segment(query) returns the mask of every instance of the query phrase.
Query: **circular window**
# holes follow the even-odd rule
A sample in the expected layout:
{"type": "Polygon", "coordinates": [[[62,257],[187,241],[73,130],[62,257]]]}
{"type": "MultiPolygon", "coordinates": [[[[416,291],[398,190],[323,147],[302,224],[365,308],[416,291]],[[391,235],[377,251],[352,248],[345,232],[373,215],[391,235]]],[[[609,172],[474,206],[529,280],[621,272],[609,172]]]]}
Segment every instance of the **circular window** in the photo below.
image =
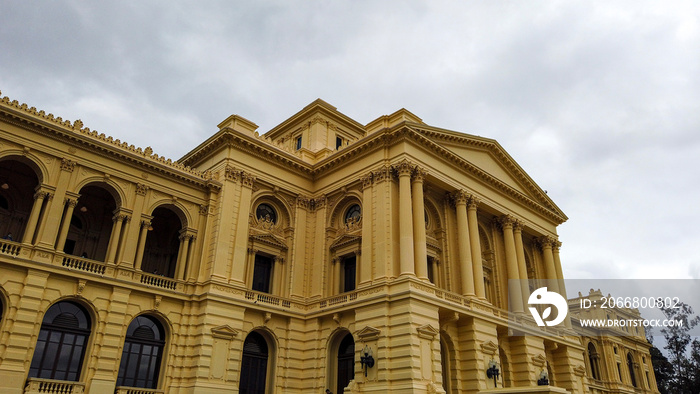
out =
{"type": "Polygon", "coordinates": [[[265,221],[275,223],[277,222],[277,216],[275,211],[273,207],[268,204],[264,203],[257,206],[256,212],[256,216],[259,221],[265,221]]]}
{"type": "Polygon", "coordinates": [[[361,217],[361,209],[359,205],[357,204],[353,204],[347,211],[345,215],[345,222],[349,222],[350,221],[355,222],[359,222],[359,221],[361,217]]]}

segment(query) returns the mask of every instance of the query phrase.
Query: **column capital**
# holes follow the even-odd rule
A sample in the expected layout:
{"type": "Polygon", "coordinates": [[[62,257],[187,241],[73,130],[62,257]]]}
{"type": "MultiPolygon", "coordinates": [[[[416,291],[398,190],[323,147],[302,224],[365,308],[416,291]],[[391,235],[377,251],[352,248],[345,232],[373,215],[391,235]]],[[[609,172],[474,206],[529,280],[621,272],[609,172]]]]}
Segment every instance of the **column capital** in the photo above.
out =
{"type": "Polygon", "coordinates": [[[362,188],[363,190],[372,186],[373,182],[373,176],[372,172],[369,173],[361,177],[362,184],[362,188]]]}
{"type": "Polygon", "coordinates": [[[324,195],[320,196],[320,197],[313,199],[310,200],[310,203],[314,210],[316,209],[323,208],[326,206],[327,202],[327,197],[324,195]]]}
{"type": "Polygon", "coordinates": [[[181,229],[179,233],[179,238],[181,241],[187,239],[192,239],[192,240],[196,239],[196,234],[197,234],[196,230],[195,230],[191,228],[188,227],[181,229]]]}
{"type": "Polygon", "coordinates": [[[552,249],[557,242],[558,244],[558,240],[554,237],[550,236],[543,236],[539,237],[534,240],[535,242],[540,248],[545,249],[552,249]]]}
{"type": "Polygon", "coordinates": [[[405,159],[403,159],[403,160],[396,164],[392,166],[393,169],[399,177],[408,176],[410,177],[415,167],[412,163],[405,159]]]}
{"type": "Polygon", "coordinates": [[[150,229],[152,223],[150,219],[142,219],[140,222],[141,229],[142,228],[150,229]]]}
{"type": "Polygon", "coordinates": [[[372,172],[372,178],[374,183],[377,183],[386,181],[391,180],[391,169],[393,169],[389,166],[384,166],[379,169],[372,172]]]}
{"type": "Polygon", "coordinates": [[[297,207],[304,209],[308,209],[310,205],[310,201],[311,201],[308,197],[301,195],[297,195],[295,199],[295,203],[297,207]]]}
{"type": "Polygon", "coordinates": [[[61,161],[61,170],[69,172],[73,172],[75,168],[76,164],[76,162],[68,159],[66,158],[62,158],[61,161]]]}
{"type": "Polygon", "coordinates": [[[75,208],[78,202],[78,200],[73,198],[67,197],[65,198],[64,199],[64,203],[66,206],[70,206],[71,208],[75,208]]]}
{"type": "Polygon", "coordinates": [[[470,195],[469,199],[467,204],[469,209],[477,209],[478,206],[481,202],[481,200],[477,197],[473,195],[470,195]]]}
{"type": "Polygon", "coordinates": [[[136,194],[144,196],[149,189],[149,188],[147,185],[139,183],[137,183],[136,186],[136,194]]]}
{"type": "Polygon", "coordinates": [[[470,199],[471,195],[464,190],[457,190],[451,194],[451,197],[456,205],[466,205],[470,199]]]}
{"type": "Polygon", "coordinates": [[[416,166],[413,173],[413,181],[416,182],[423,182],[428,173],[427,172],[427,171],[420,167],[416,166]]]}
{"type": "Polygon", "coordinates": [[[514,226],[517,221],[514,216],[507,214],[498,218],[498,223],[504,230],[507,229],[513,229],[514,226]]]}
{"type": "Polygon", "coordinates": [[[518,220],[517,219],[513,225],[513,229],[515,233],[520,233],[522,232],[523,224],[518,220]]]}
{"type": "Polygon", "coordinates": [[[243,171],[241,171],[241,185],[250,188],[252,188],[256,179],[256,177],[250,174],[243,171]]]}
{"type": "Polygon", "coordinates": [[[251,247],[247,248],[247,252],[250,254],[255,254],[260,250],[253,248],[249,248],[251,247]]]}
{"type": "Polygon", "coordinates": [[[118,212],[112,217],[113,222],[122,222],[126,220],[128,221],[130,220],[130,216],[129,215],[124,213],[118,212]]]}

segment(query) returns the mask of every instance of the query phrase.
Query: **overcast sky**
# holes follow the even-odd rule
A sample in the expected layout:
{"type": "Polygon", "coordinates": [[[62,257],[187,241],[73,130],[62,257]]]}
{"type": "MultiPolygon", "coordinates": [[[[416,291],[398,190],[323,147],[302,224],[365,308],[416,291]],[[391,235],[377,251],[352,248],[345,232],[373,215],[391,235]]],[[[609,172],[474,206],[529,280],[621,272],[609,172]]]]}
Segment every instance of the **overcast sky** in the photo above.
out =
{"type": "Polygon", "coordinates": [[[262,134],[319,97],[342,112],[363,124],[403,107],[435,126],[496,139],[570,218],[559,228],[565,277],[569,278],[700,278],[700,3],[695,1],[453,1],[306,1],[112,2],[62,1],[0,2],[0,89],[4,95],[68,119],[81,119],[86,126],[175,160],[217,131],[216,125],[234,112],[256,123],[262,134]]]}

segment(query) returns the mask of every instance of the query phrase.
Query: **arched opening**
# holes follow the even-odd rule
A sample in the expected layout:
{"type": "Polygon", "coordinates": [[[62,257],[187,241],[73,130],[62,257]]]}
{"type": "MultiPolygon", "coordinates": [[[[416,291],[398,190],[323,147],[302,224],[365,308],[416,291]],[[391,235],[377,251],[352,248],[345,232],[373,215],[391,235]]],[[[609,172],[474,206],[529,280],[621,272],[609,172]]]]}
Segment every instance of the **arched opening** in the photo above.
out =
{"type": "Polygon", "coordinates": [[[176,273],[176,268],[180,243],[180,235],[183,225],[177,214],[171,209],[167,207],[158,207],[153,211],[152,216],[151,225],[148,229],[148,233],[146,239],[142,265],[142,271],[158,275],[174,278],[176,273]]]}
{"type": "Polygon", "coordinates": [[[637,387],[636,377],[635,375],[634,364],[633,359],[631,353],[627,353],[627,363],[631,382],[632,386],[637,387]]]}
{"type": "Polygon", "coordinates": [[[506,388],[512,386],[511,379],[511,375],[510,371],[511,371],[508,357],[505,351],[502,347],[499,347],[499,361],[501,369],[502,387],[506,388]]]}
{"type": "Polygon", "coordinates": [[[267,342],[261,334],[254,331],[246,337],[243,348],[243,354],[241,366],[239,389],[239,394],[264,394],[266,390],[268,367],[268,357],[269,355],[267,342]]]}
{"type": "MultiPolygon", "coordinates": [[[[5,240],[18,242],[22,240],[24,235],[25,229],[33,207],[35,190],[39,184],[39,180],[35,171],[26,164],[16,160],[10,159],[0,161],[0,238],[5,240]]],[[[40,210],[41,206],[36,208],[40,210]]]]}
{"type": "Polygon", "coordinates": [[[147,315],[136,316],[128,327],[121,359],[117,381],[117,386],[134,387],[152,389],[156,389],[158,385],[159,375],[165,342],[165,334],[162,326],[157,319],[147,315]]]}
{"type": "Polygon", "coordinates": [[[79,381],[83,361],[91,328],[90,317],[83,307],[78,304],[68,301],[61,301],[50,307],[44,317],[33,356],[28,376],[37,378],[70,381],[79,381]]]}
{"type": "Polygon", "coordinates": [[[588,356],[590,367],[590,375],[593,379],[600,380],[601,378],[600,376],[599,357],[597,350],[595,346],[592,342],[589,342],[588,347],[588,356]]]}
{"type": "Polygon", "coordinates": [[[451,394],[457,390],[453,390],[452,381],[453,355],[450,347],[443,337],[444,333],[441,333],[440,344],[441,363],[442,381],[442,386],[447,394],[451,394]]]}
{"type": "Polygon", "coordinates": [[[113,227],[113,219],[117,206],[113,195],[101,184],[90,184],[83,187],[79,192],[80,196],[70,219],[70,225],[63,249],[63,253],[99,261],[105,261],[113,227]]]}
{"type": "Polygon", "coordinates": [[[354,367],[355,343],[352,335],[349,333],[344,336],[339,345],[337,359],[337,379],[336,394],[343,394],[345,388],[354,377],[354,367]]]}

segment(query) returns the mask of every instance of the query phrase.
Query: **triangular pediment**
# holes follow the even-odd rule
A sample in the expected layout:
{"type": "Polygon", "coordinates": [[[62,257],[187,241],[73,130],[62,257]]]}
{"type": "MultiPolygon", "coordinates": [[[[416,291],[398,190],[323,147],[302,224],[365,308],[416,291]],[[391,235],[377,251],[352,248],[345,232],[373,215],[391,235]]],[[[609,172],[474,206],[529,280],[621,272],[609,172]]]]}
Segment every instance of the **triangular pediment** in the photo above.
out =
{"type": "Polygon", "coordinates": [[[352,243],[361,241],[361,236],[349,234],[344,234],[339,237],[331,244],[330,249],[333,250],[347,245],[352,243]]]}
{"type": "Polygon", "coordinates": [[[269,234],[254,234],[250,236],[251,242],[259,242],[279,249],[286,250],[287,246],[283,241],[273,234],[267,233],[269,234]]]}
{"type": "Polygon", "coordinates": [[[382,331],[378,329],[370,326],[367,326],[357,332],[357,337],[361,340],[366,341],[370,340],[374,340],[378,338],[381,332],[382,331]]]}
{"type": "Polygon", "coordinates": [[[215,327],[211,329],[212,333],[212,336],[223,339],[227,339],[230,340],[238,334],[238,330],[235,329],[227,325],[223,325],[221,326],[215,327]]]}
{"type": "Polygon", "coordinates": [[[431,339],[435,337],[435,336],[439,334],[439,330],[438,330],[429,324],[427,324],[417,328],[419,335],[420,336],[427,339],[431,339]]]}
{"type": "Polygon", "coordinates": [[[495,185],[511,194],[518,194],[538,204],[560,218],[561,223],[568,218],[534,181],[505,150],[497,141],[477,136],[416,124],[410,127],[434,144],[448,156],[452,156],[460,160],[464,167],[468,168],[472,173],[486,182],[495,185]]]}
{"type": "Polygon", "coordinates": [[[354,139],[362,138],[366,134],[363,125],[342,113],[335,107],[323,100],[317,99],[292,116],[281,123],[266,133],[265,136],[274,142],[280,139],[285,139],[294,134],[300,129],[320,123],[325,127],[333,129],[341,134],[354,139]]]}

